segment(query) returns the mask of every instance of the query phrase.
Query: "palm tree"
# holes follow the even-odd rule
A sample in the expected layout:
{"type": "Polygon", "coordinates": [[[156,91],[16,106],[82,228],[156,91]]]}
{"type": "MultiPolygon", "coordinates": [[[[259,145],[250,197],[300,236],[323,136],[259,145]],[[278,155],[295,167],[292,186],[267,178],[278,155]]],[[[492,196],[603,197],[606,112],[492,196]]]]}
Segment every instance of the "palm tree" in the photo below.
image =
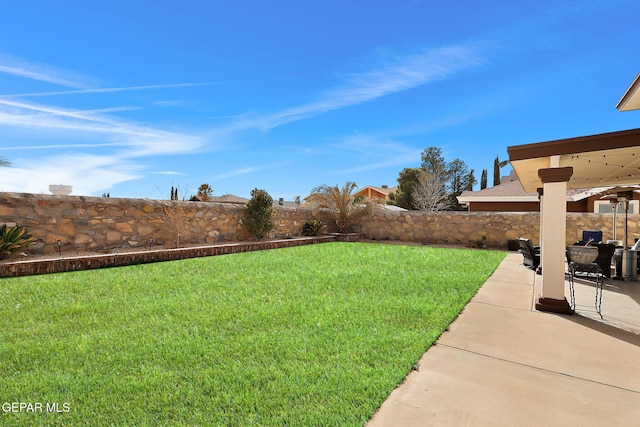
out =
{"type": "Polygon", "coordinates": [[[11,164],[10,162],[3,157],[0,156],[0,166],[10,166],[11,164]]]}
{"type": "Polygon", "coordinates": [[[341,188],[334,186],[322,185],[313,189],[311,194],[305,200],[318,208],[321,216],[334,223],[340,233],[350,232],[353,225],[363,217],[369,214],[372,208],[372,201],[364,198],[353,196],[352,192],[358,187],[354,182],[348,182],[341,188]]]}
{"type": "Polygon", "coordinates": [[[197,197],[202,201],[204,202],[208,202],[214,190],[213,189],[208,183],[202,183],[198,189],[197,197]]]}

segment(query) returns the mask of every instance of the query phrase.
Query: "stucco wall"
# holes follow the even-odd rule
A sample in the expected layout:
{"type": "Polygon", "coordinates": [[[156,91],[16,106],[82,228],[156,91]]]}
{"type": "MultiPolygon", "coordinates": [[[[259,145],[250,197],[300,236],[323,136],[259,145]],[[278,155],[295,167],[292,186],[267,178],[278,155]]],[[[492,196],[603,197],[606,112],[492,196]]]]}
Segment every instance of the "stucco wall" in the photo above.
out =
{"type": "MultiPolygon", "coordinates": [[[[221,203],[179,202],[145,199],[130,199],[43,195],[18,193],[0,193],[0,223],[26,225],[38,242],[30,251],[36,253],[50,253],[56,251],[58,239],[64,250],[88,250],[99,251],[125,247],[147,247],[151,238],[155,244],[174,244],[179,230],[181,244],[226,242],[253,240],[242,223],[245,206],[221,203]]],[[[508,240],[526,236],[538,244],[539,228],[539,213],[458,212],[429,213],[416,211],[398,212],[379,209],[355,230],[364,233],[366,238],[378,240],[399,240],[421,242],[428,244],[448,244],[472,246],[486,238],[487,248],[506,248],[508,240]]],[[[603,230],[605,240],[611,238],[613,214],[568,213],[566,243],[570,244],[581,238],[583,230],[603,230]]],[[[314,217],[312,211],[306,208],[288,208],[276,207],[276,228],[270,237],[280,238],[300,236],[303,222],[314,217]]],[[[629,215],[629,230],[630,242],[636,237],[640,237],[638,226],[639,215],[629,215]]],[[[618,238],[622,239],[624,227],[624,215],[618,215],[618,238]]]]}

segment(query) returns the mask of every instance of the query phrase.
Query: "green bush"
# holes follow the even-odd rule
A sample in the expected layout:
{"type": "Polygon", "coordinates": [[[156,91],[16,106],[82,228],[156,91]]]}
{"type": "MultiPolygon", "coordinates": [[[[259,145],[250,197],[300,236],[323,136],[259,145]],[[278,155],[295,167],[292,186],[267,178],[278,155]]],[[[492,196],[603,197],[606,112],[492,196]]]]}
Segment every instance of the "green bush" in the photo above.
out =
{"type": "Polygon", "coordinates": [[[246,214],[244,219],[244,223],[250,233],[258,239],[261,239],[269,233],[275,226],[273,219],[275,212],[273,205],[273,198],[264,190],[255,188],[251,192],[251,198],[246,205],[246,214]]]}
{"type": "Polygon", "coordinates": [[[9,228],[5,223],[0,229],[0,258],[7,258],[12,254],[20,251],[24,251],[31,244],[35,243],[35,239],[28,233],[26,228],[17,225],[9,228]]]}
{"type": "Polygon", "coordinates": [[[322,220],[318,219],[312,219],[307,221],[303,225],[302,230],[302,234],[306,236],[317,236],[323,234],[325,228],[325,224],[322,220]]]}

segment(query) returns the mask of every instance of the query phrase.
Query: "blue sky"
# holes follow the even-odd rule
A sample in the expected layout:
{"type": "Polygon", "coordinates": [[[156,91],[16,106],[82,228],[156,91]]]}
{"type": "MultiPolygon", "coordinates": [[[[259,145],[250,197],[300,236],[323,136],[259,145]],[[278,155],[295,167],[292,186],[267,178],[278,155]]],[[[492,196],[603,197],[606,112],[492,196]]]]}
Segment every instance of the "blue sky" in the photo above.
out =
{"type": "Polygon", "coordinates": [[[0,191],[47,193],[49,184],[71,184],[76,195],[168,198],[171,185],[180,186],[181,195],[194,194],[201,183],[211,184],[215,195],[232,194],[247,197],[254,187],[266,189],[274,198],[304,196],[320,184],[394,185],[402,168],[420,166],[420,153],[429,146],[441,147],[445,160],[463,159],[479,181],[482,168],[492,172],[494,158],[507,159],[506,146],[640,127],[640,112],[619,113],[614,107],[639,70],[640,3],[632,0],[574,1],[333,1],[313,2],[113,0],[102,2],[25,0],[5,3],[0,18],[0,155],[12,162],[11,168],[0,168],[0,191]]]}

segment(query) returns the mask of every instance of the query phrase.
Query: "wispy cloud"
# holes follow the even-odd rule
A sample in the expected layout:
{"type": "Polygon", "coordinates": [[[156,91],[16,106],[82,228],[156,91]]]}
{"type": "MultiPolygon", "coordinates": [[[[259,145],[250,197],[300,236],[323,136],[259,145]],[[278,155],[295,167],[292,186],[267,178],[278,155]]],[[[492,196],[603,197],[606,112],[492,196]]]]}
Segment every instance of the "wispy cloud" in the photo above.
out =
{"type": "Polygon", "coordinates": [[[91,148],[97,148],[114,147],[123,146],[126,144],[104,143],[91,144],[81,143],[76,144],[60,144],[32,145],[10,146],[1,148],[3,151],[44,150],[55,150],[68,149],[91,148]]]}
{"type": "Polygon", "coordinates": [[[92,194],[108,188],[112,185],[121,182],[133,180],[142,177],[138,172],[141,166],[129,162],[117,156],[107,156],[80,154],[57,156],[28,160],[28,168],[15,163],[12,168],[0,168],[0,188],[4,191],[15,191],[37,193],[47,192],[49,184],[73,184],[74,194],[92,194]]]}
{"type": "Polygon", "coordinates": [[[421,149],[409,145],[401,141],[387,138],[381,139],[374,135],[359,133],[342,140],[337,144],[333,145],[334,149],[346,151],[355,151],[360,155],[357,157],[363,160],[363,164],[345,169],[334,172],[337,174],[353,174],[361,172],[416,163],[417,159],[420,159],[421,149]]]}
{"type": "MultiPolygon", "coordinates": [[[[212,129],[208,139],[193,134],[166,130],[153,124],[130,121],[118,117],[113,113],[137,109],[137,106],[115,106],[99,109],[75,109],[53,104],[29,102],[26,98],[62,95],[77,95],[178,88],[208,85],[214,83],[185,83],[107,88],[97,88],[82,84],[82,79],[74,79],[72,74],[26,61],[8,61],[0,55],[0,72],[75,88],[67,90],[0,95],[0,127],[17,128],[29,134],[45,131],[52,136],[68,135],[80,143],[66,143],[36,144],[26,147],[12,147],[16,149],[46,149],[73,152],[73,163],[59,161],[51,157],[44,158],[30,170],[41,177],[33,181],[20,163],[15,161],[10,175],[2,170],[3,185],[10,187],[20,180],[28,180],[31,192],[45,180],[49,183],[71,183],[80,182],[84,191],[89,193],[102,190],[124,180],[137,179],[142,168],[141,158],[158,155],[169,155],[194,152],[213,140],[223,138],[234,140],[235,132],[254,129],[266,131],[282,125],[340,109],[373,101],[381,97],[408,90],[453,76],[457,73],[480,66],[483,62],[481,55],[469,47],[454,46],[437,49],[425,49],[402,55],[388,56],[363,72],[347,74],[342,84],[324,91],[308,103],[255,117],[230,117],[227,125],[212,129]],[[76,153],[80,149],[100,150],[98,155],[76,153]],[[80,141],[83,133],[92,134],[90,143],[80,141]],[[87,183],[84,175],[95,181],[91,184],[87,183]],[[93,169],[84,168],[85,164],[94,164],[93,169]],[[74,162],[85,161],[81,166],[74,162]],[[47,164],[56,164],[53,169],[47,164]]],[[[386,154],[378,156],[363,156],[363,163],[340,173],[349,173],[405,164],[419,157],[419,152],[392,139],[384,140],[359,136],[360,142],[355,137],[345,142],[340,149],[359,150],[375,149],[386,154]]],[[[221,180],[282,167],[288,163],[279,162],[269,165],[247,166],[219,173],[212,179],[221,180]]],[[[155,173],[172,174],[172,170],[155,173]]]]}
{"type": "Polygon", "coordinates": [[[152,156],[180,154],[194,152],[205,144],[205,139],[197,135],[162,129],[154,124],[131,121],[117,117],[114,113],[137,110],[139,106],[115,106],[97,109],[75,109],[53,104],[33,103],[20,98],[54,95],[110,93],[115,92],[176,88],[203,85],[210,83],[187,83],[96,89],[85,83],[91,80],[67,71],[0,54],[0,73],[76,88],[71,90],[9,95],[0,95],[0,128],[20,129],[20,135],[28,139],[32,137],[40,138],[44,131],[50,140],[65,139],[62,143],[27,144],[2,147],[6,151],[40,150],[44,153],[36,159],[15,159],[10,170],[0,170],[0,180],[3,190],[12,191],[45,192],[48,184],[62,183],[73,184],[75,194],[89,194],[109,188],[115,184],[140,178],[140,172],[146,168],[142,160],[152,156]],[[66,142],[78,139],[78,143],[66,142]]]}
{"type": "Polygon", "coordinates": [[[92,79],[70,71],[48,65],[39,64],[33,61],[29,61],[9,55],[0,53],[0,73],[10,74],[20,77],[79,89],[85,89],[91,86],[92,79]]]}
{"type": "Polygon", "coordinates": [[[182,176],[187,175],[181,172],[173,171],[159,171],[155,172],[151,172],[154,174],[163,175],[176,175],[182,176]]]}
{"type": "Polygon", "coordinates": [[[204,141],[199,137],[168,131],[115,118],[108,115],[100,114],[100,110],[75,110],[54,106],[0,99],[0,126],[65,130],[75,132],[88,132],[104,134],[107,139],[106,144],[111,145],[116,144],[126,146],[131,150],[128,155],[132,157],[154,154],[168,154],[190,152],[203,145],[204,141]]]}
{"type": "Polygon", "coordinates": [[[470,48],[462,46],[453,46],[436,49],[425,49],[413,54],[398,56],[392,59],[386,60],[384,64],[367,72],[352,74],[348,76],[344,85],[325,92],[319,100],[271,114],[256,118],[245,119],[239,123],[240,126],[255,127],[265,130],[342,108],[369,102],[381,97],[407,90],[449,77],[458,72],[479,66],[484,62],[479,54],[470,48]]]}
{"type": "Polygon", "coordinates": [[[248,166],[225,172],[213,176],[213,179],[217,180],[221,180],[262,171],[275,169],[283,167],[292,163],[290,162],[276,162],[271,164],[260,166],[248,166]]]}
{"type": "MultiPolygon", "coordinates": [[[[39,97],[63,95],[76,95],[89,94],[110,93],[134,91],[181,88],[202,86],[213,85],[213,82],[204,82],[200,83],[182,83],[168,84],[146,85],[125,87],[85,89],[58,91],[34,92],[0,95],[0,98],[14,98],[35,97],[39,97]]],[[[0,67],[0,73],[2,70],[1,65],[0,67]]]]}

